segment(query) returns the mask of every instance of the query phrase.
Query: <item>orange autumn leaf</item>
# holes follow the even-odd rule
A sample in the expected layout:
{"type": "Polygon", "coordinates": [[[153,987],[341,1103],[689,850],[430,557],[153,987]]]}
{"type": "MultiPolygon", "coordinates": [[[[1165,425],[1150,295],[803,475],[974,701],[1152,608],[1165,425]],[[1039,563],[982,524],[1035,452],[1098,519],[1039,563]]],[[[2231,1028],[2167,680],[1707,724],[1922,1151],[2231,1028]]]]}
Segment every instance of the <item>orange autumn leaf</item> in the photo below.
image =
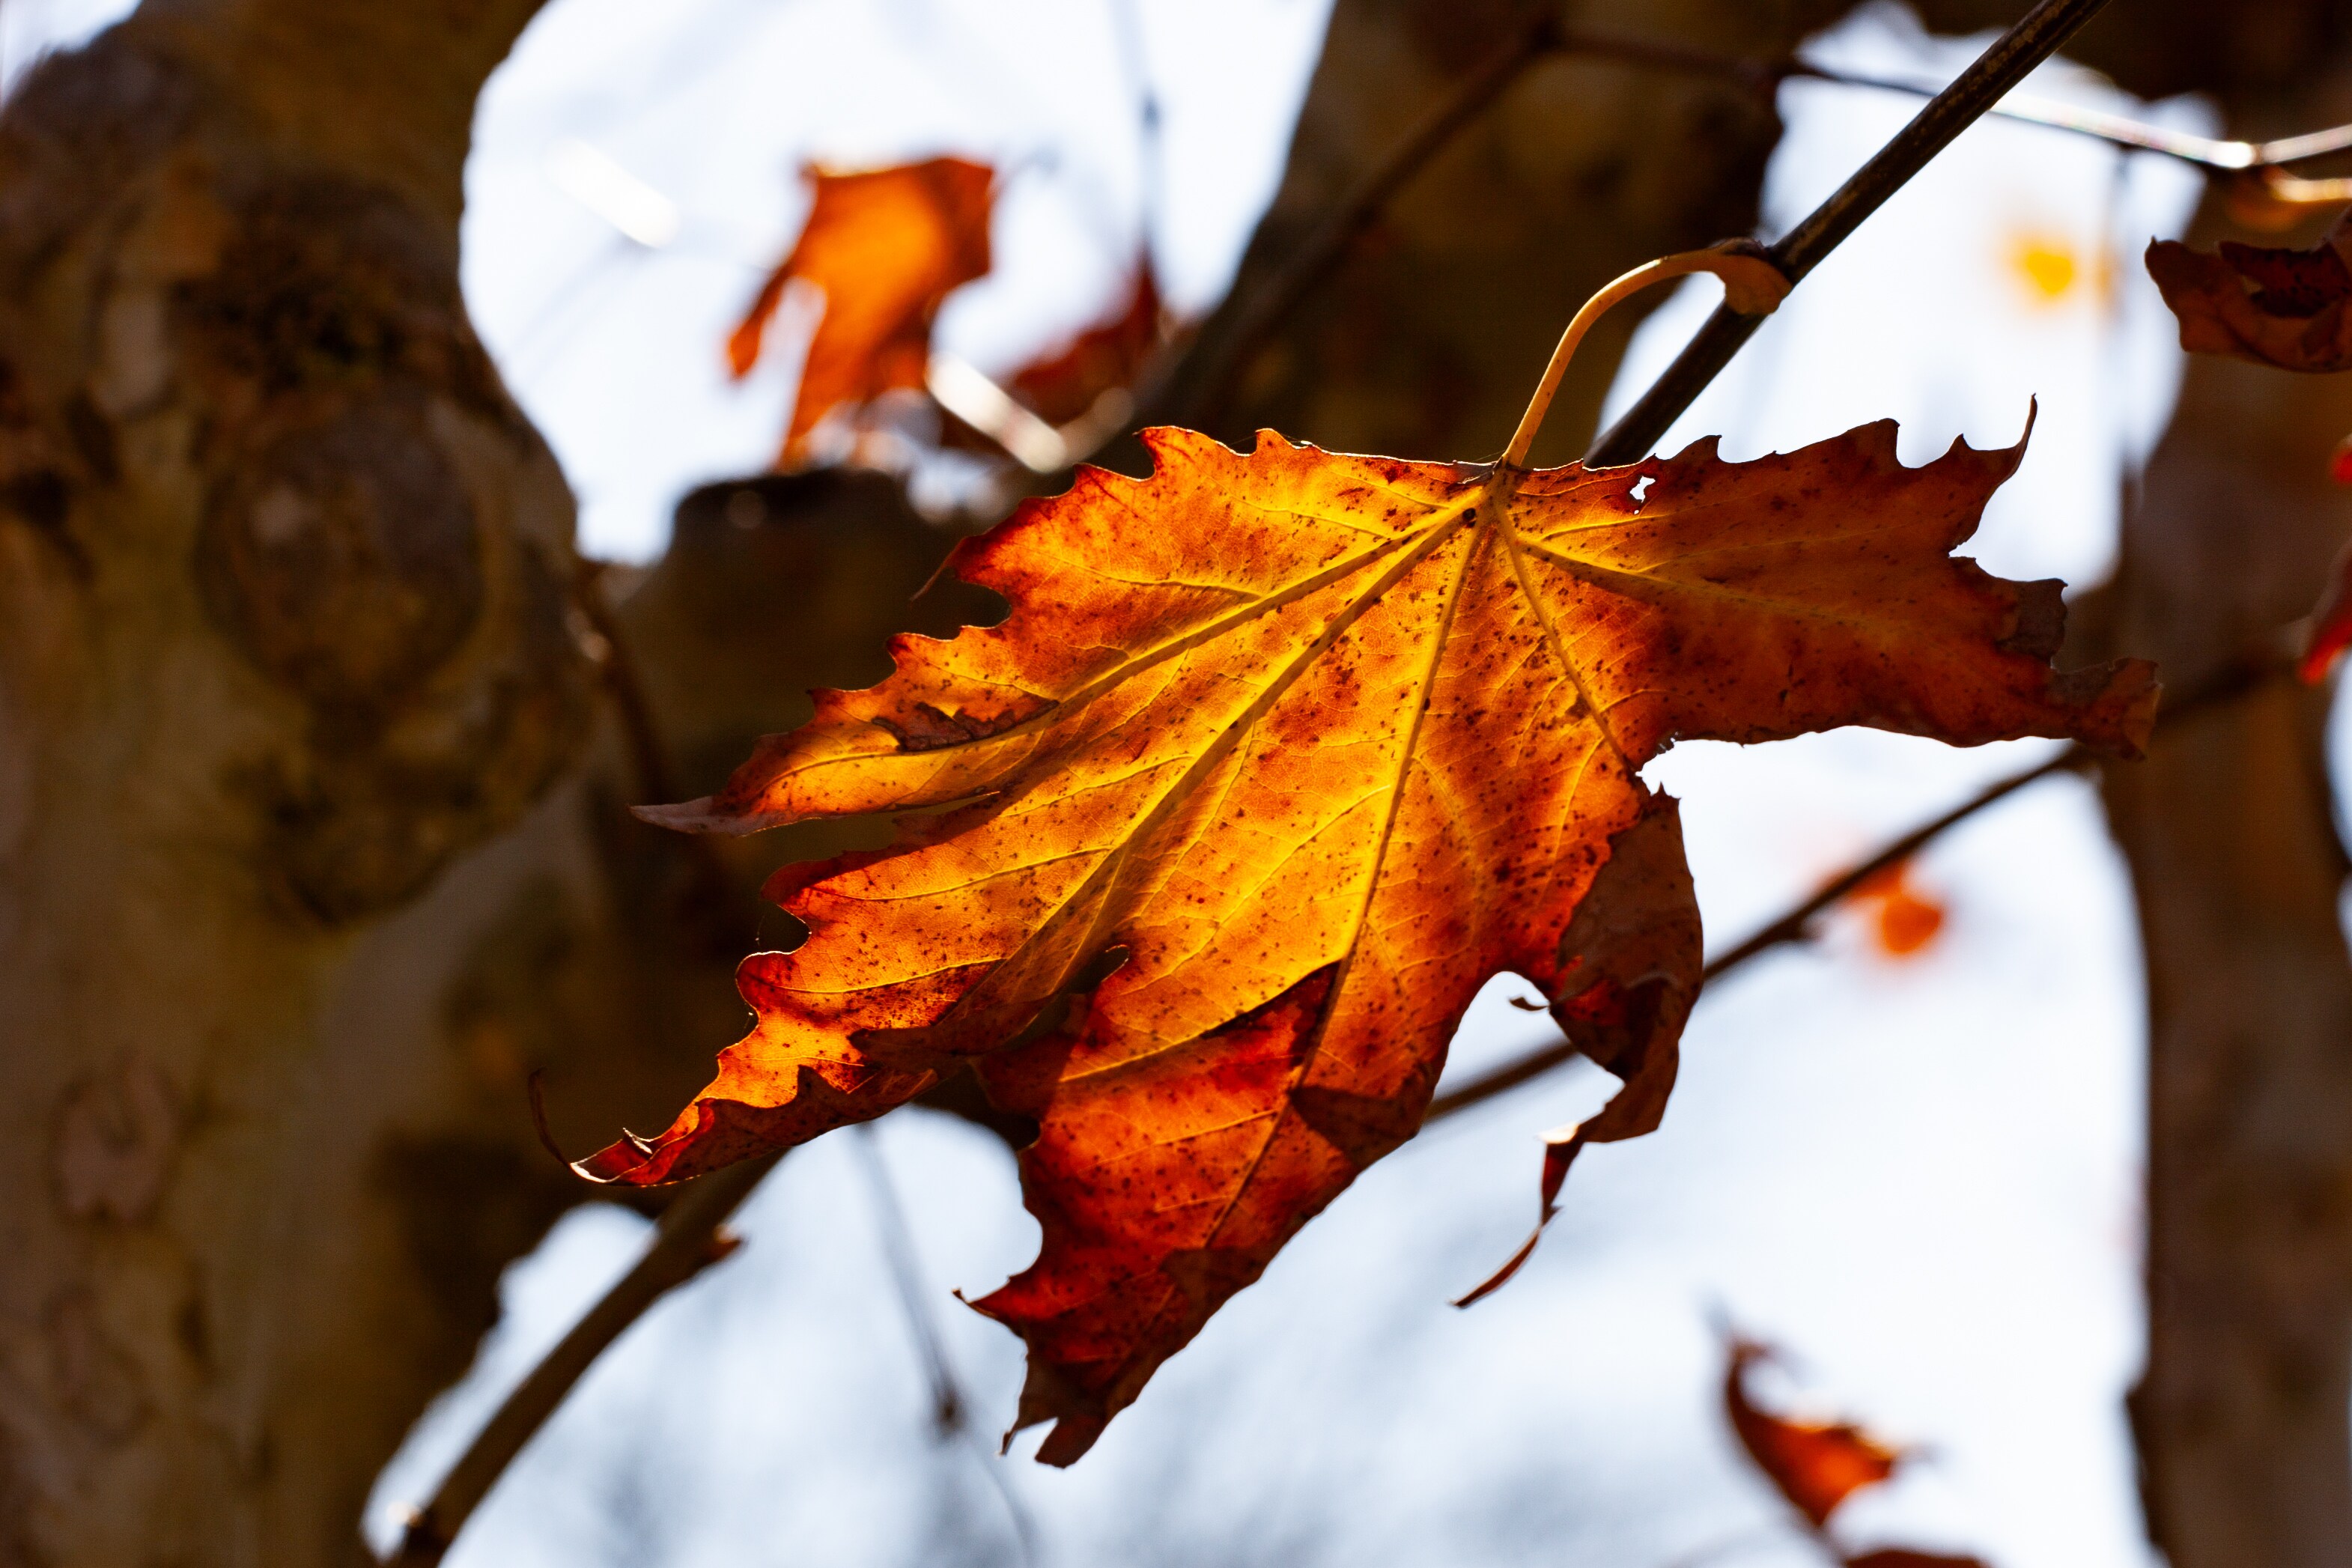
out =
{"type": "Polygon", "coordinates": [[[678,1180],[891,1110],[963,1060],[1042,1130],[1022,1162],[1026,1200],[1045,1231],[1038,1262],[980,1305],[1029,1342],[1021,1423],[1058,1419],[1040,1458],[1066,1464],[1308,1218],[1417,1128],[1456,1024],[1485,981],[1507,969],[1539,985],[1569,1036],[1628,1087],[1550,1158],[1655,1126],[1700,971],[1700,931],[1673,800],[1643,786],[1638,770],[1678,737],[1758,742],[1857,722],[1972,743],[2035,733],[2137,752],[2156,700],[2144,662],[2058,675],[2059,584],[2011,584],[1951,556],[2022,452],[1968,449],[1906,469],[1885,422],[1786,455],[1726,464],[1708,444],[1616,469],[1493,468],[1330,454],[1265,434],[1248,454],[1181,429],[1146,432],[1156,471],[1140,480],[1091,468],[953,553],[956,573],[1010,601],[1008,618],[947,641],[899,637],[891,678],[863,692],[824,691],[809,725],[765,741],[717,796],[644,815],[679,828],[737,833],[816,817],[907,812],[893,847],[785,869],[769,890],[808,931],[801,947],[746,959],[739,985],[758,1018],[700,1097],[655,1139],[626,1138],[581,1163],[583,1174],[636,1184],[678,1180]]]}
{"type": "Polygon", "coordinates": [[[2223,241],[2217,253],[2201,253],[2175,241],[2153,241],[2146,255],[2147,268],[2179,321],[2180,345],[2187,352],[2230,355],[2294,371],[2330,374],[2352,366],[2352,232],[2341,218],[2322,244],[2309,250],[2254,247],[2223,241]]]}
{"type": "Polygon", "coordinates": [[[1932,1553],[1902,1548],[1886,1548],[1874,1550],[1844,1559],[1845,1568],[1988,1568],[1983,1560],[1977,1557],[1932,1553]]]}
{"type": "Polygon", "coordinates": [[[1734,1339],[1730,1348],[1723,1392],[1729,1420],[1745,1450],[1781,1494],[1819,1531],[1849,1495],[1890,1478],[1903,1456],[1852,1424],[1809,1424],[1769,1414],[1755,1405],[1746,1386],[1750,1367],[1773,1358],[1771,1350],[1754,1342],[1734,1339]]]}
{"type": "Polygon", "coordinates": [[[1891,867],[1863,882],[1853,892],[1854,900],[1867,908],[1873,942],[1883,954],[1897,959],[1912,957],[1925,950],[1939,935],[1946,918],[1942,906],[1919,892],[1909,881],[1907,862],[1891,867]]]}
{"type": "Polygon", "coordinates": [[[824,291],[824,310],[806,356],[779,466],[795,467],[805,459],[807,434],[834,408],[871,401],[887,391],[924,386],[932,321],[949,292],[988,273],[992,171],[985,165],[945,156],[919,163],[854,174],[803,171],[814,189],[811,212],[792,251],[769,278],[728,342],[729,367],[739,380],[752,368],[788,282],[803,279],[824,291]]]}

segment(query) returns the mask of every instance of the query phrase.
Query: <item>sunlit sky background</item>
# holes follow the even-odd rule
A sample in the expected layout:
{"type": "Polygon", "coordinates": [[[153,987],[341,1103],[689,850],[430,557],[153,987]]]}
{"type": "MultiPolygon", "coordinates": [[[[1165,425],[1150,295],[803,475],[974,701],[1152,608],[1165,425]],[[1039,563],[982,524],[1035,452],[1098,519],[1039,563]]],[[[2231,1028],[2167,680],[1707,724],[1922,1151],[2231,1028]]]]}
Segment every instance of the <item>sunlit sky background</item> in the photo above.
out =
{"type": "MultiPolygon", "coordinates": [[[[743,1253],[655,1311],[604,1360],[490,1500],[452,1564],[893,1564],[1022,1562],[1000,1481],[1030,1521],[1039,1564],[1818,1563],[1736,1451],[1720,1416],[1718,1316],[1793,1352],[1786,1396],[1856,1415],[1930,1455],[1841,1517],[1845,1542],[1974,1551],[2002,1568],[2144,1565],[2120,1402],[2139,1355],[2141,987],[2125,879],[2086,786],[2061,778],[1985,815],[1923,857],[1911,879],[1948,917],[1923,953],[1891,958],[1849,914],[1815,947],[1763,961],[1707,993],[1688,1032],[1684,1081],[1660,1134],[1585,1155],[1547,1245],[1513,1286],[1469,1313],[1444,1304],[1509,1251],[1533,1215],[1538,1132],[1597,1106],[1609,1081],[1589,1068],[1439,1128],[1370,1173],[1167,1368],[1084,1462],[1065,1473],[933,1439],[923,1378],[878,1246],[875,1191],[855,1134],[795,1152],[746,1209],[743,1253]]],[[[791,355],[727,385],[720,341],[805,210],[800,164],[867,165],[954,151],[1009,171],[991,277],[950,300],[942,345],[998,373],[1097,313],[1144,243],[1180,310],[1213,304],[1276,177],[1326,16],[1326,0],[1133,0],[1128,38],[1115,0],[553,0],[485,95],[468,184],[464,282],[485,339],[572,476],[590,550],[635,560],[657,553],[682,489],[763,463],[789,404],[791,355]],[[562,147],[591,145],[675,204],[677,237],[656,249],[627,239],[562,188],[562,147]],[[1137,128],[1145,79],[1166,113],[1156,182],[1137,128]]],[[[1802,287],[1664,445],[1718,431],[1739,458],[1896,416],[1906,459],[2015,440],[2039,397],[2032,449],[1969,550],[2002,575],[2095,581],[2110,565],[2122,478],[2167,418],[2180,362],[2137,257],[2151,236],[2178,234],[2199,189],[2187,171],[2050,130],[1987,122],[1970,131],[1802,287]]],[[[1651,770],[1679,796],[1713,945],[1720,948],[1879,840],[2047,752],[2036,742],[1974,750],[1853,731],[1771,747],[1684,746],[1651,770]]],[[[947,1295],[989,1289],[1034,1253],[1008,1154],[961,1123],[908,1112],[870,1136],[912,1224],[929,1303],[983,1431],[1008,1419],[1021,1374],[1017,1342],[947,1295]]],[[[378,1485],[371,1529],[421,1495],[500,1392],[635,1254],[644,1222],[592,1204],[509,1274],[507,1320],[378,1485]]],[[[1897,95],[1800,82],[1786,86],[1763,229],[1779,233],[1881,144],[1916,104],[1897,95]]],[[[1955,71],[1982,43],[1929,41],[1901,10],[1880,8],[1817,42],[1817,58],[1865,69],[1955,71]]],[[[0,75],[124,8],[84,0],[4,0],[0,75]]],[[[1548,1037],[1492,985],[1455,1042],[1456,1078],[1548,1037]]],[[[1621,405],[1661,367],[1716,297],[1696,283],[1643,327],[1616,394],[1621,405]]],[[[2137,105],[2078,70],[2050,67],[2030,89],[2210,130],[2198,104],[2137,105]]]]}

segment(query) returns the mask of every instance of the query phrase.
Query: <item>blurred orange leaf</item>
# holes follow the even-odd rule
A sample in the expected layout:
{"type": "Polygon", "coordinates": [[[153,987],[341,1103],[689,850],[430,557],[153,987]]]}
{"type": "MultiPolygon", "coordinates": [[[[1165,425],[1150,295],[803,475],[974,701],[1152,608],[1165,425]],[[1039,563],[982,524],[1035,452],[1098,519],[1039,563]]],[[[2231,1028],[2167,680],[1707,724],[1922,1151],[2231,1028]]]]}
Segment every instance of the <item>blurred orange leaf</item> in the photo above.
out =
{"type": "Polygon", "coordinates": [[[1772,1358],[1773,1352],[1758,1342],[1736,1339],[1731,1342],[1724,1388],[1727,1409],[1735,1432],[1750,1457],[1782,1495],[1819,1530],[1849,1495],[1889,1478],[1904,1456],[1851,1424],[1808,1424],[1769,1414],[1753,1403],[1747,1387],[1749,1368],[1772,1358]]]}
{"type": "Polygon", "coordinates": [[[1939,935],[1947,916],[1941,905],[1920,893],[1909,881],[1907,863],[1895,865],[1864,881],[1854,890],[1853,899],[1869,910],[1873,941],[1882,953],[1894,958],[1911,958],[1926,949],[1939,935]]]}
{"type": "Polygon", "coordinates": [[[1846,1568],[1988,1568],[1982,1559],[1972,1556],[1956,1556],[1895,1548],[1875,1550],[1844,1559],[1846,1568]]]}
{"type": "Polygon", "coordinates": [[[2352,368],[2352,268],[2347,264],[2352,237],[2341,218],[2325,241],[2309,250],[2254,247],[2223,241],[2217,253],[2201,253],[2175,241],[2154,241],[2146,254],[2147,268],[2179,322],[2179,344],[2188,352],[2231,355],[2296,372],[2329,373],[2352,368]]]}
{"type": "Polygon", "coordinates": [[[1246,455],[1181,429],[1146,432],[1156,471],[1142,480],[1093,469],[954,552],[954,570],[1011,602],[1007,620],[945,641],[899,637],[891,678],[865,692],[822,691],[810,724],[764,742],[717,796],[643,815],[682,829],[738,833],[817,817],[905,812],[894,847],[783,870],[769,890],[809,931],[800,948],[746,959],[739,985],[758,1017],[704,1093],[659,1137],[619,1142],[580,1165],[592,1177],[645,1184],[679,1179],[892,1109],[961,1061],[975,1061],[997,1101],[1039,1121],[1022,1174],[1045,1238],[1039,1261],[978,1306],[1020,1331],[1032,1352],[1020,1422],[1059,1420],[1040,1458],[1066,1464],[1304,1222],[1417,1128],[1456,1024],[1485,981],[1507,969],[1539,986],[1570,1038],[1626,1085],[1598,1116],[1549,1147],[1546,1207],[1578,1148],[1656,1126],[1700,973],[1701,936],[1674,802],[1643,785],[1638,770],[1678,737],[1758,742],[1857,722],[1964,742],[2063,734],[2130,753],[2144,741],[2156,691],[2144,662],[2058,675],[2059,585],[2008,584],[1951,555],[2022,452],[1954,449],[1919,469],[1900,464],[1891,421],[1785,455],[1730,465],[1709,444],[1618,469],[1491,468],[1330,454],[1265,433],[1246,455]]]}
{"type": "Polygon", "coordinates": [[[765,333],[790,281],[802,279],[824,291],[824,308],[808,351],[779,466],[794,468],[805,460],[807,434],[835,406],[867,402],[887,391],[924,386],[933,319],[949,292],[988,273],[992,171],[985,165],[945,156],[919,163],[854,174],[803,171],[814,189],[811,212],[792,251],[769,278],[728,342],[729,364],[736,379],[747,374],[760,356],[765,333]]]}

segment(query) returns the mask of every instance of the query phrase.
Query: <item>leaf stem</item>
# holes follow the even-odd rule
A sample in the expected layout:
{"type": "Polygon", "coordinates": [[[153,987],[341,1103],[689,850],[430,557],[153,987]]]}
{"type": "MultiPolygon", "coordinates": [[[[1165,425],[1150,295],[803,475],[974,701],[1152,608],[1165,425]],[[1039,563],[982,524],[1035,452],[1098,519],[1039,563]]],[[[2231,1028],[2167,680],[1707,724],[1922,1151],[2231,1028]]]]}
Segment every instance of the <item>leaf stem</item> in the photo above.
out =
{"type": "Polygon", "coordinates": [[[1678,253],[1643,264],[1614,279],[1585,302],[1565,328],[1528,407],[1498,463],[1501,469],[1521,469],[1574,353],[1588,331],[1611,308],[1643,289],[1675,278],[1704,272],[1721,278],[1726,287],[1726,308],[1744,315],[1768,315],[1788,293],[1791,284],[1760,247],[1747,241],[1733,241],[1704,249],[1678,253]]]}

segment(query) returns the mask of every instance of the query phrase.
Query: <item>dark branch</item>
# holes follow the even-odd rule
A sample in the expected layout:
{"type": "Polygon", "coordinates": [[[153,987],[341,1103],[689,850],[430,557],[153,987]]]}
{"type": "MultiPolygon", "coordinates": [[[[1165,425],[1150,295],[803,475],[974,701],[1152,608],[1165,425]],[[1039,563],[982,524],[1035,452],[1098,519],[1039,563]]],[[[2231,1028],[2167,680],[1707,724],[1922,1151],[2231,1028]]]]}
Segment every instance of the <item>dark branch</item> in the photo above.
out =
{"type": "MultiPolygon", "coordinates": [[[[2105,0],[2043,0],[1923,108],[1905,129],[1794,229],[1769,247],[1771,258],[1793,283],[1801,279],[1958,134],[1984,114],[2086,22],[2105,0]]],[[[1612,428],[1597,438],[1584,458],[1588,466],[1614,465],[1639,460],[1748,340],[1764,319],[1719,308],[1660,379],[1612,428]]]]}
{"type": "Polygon", "coordinates": [[[630,1271],[606,1292],[509,1394],[446,1475],[430,1500],[411,1515],[386,1568],[426,1568],[438,1563],[488,1491],[598,1356],[659,1299],[730,1254],[738,1244],[723,1226],[782,1154],[773,1154],[746,1161],[700,1178],[683,1189],[659,1218],[652,1243],[630,1271]]]}
{"type": "MultiPolygon", "coordinates": [[[[1765,97],[1790,79],[1930,97],[1932,100],[1902,136],[1776,248],[1776,259],[1801,278],[1969,121],[1988,115],[2087,136],[2118,147],[2160,153],[2216,172],[2256,171],[2352,147],[2352,125],[2262,142],[2215,139],[2055,100],[2002,96],[2095,11],[2101,0],[2077,0],[2061,15],[2052,0],[1941,91],[1925,80],[1842,71],[1792,58],[1760,60],[1655,40],[1559,26],[1548,7],[1534,15],[1423,115],[1384,156],[1340,196],[1285,259],[1234,305],[1213,317],[1199,337],[1140,392],[1137,422],[1202,425],[1220,416],[1237,377],[1296,309],[1342,263],[1387,204],[1525,70],[1548,57],[1576,56],[1724,79],[1765,97]]],[[[1612,431],[1609,461],[1629,461],[1642,454],[1614,455],[1623,444],[1612,431]]],[[[1600,442],[1589,462],[1604,460],[1600,442]]]]}

